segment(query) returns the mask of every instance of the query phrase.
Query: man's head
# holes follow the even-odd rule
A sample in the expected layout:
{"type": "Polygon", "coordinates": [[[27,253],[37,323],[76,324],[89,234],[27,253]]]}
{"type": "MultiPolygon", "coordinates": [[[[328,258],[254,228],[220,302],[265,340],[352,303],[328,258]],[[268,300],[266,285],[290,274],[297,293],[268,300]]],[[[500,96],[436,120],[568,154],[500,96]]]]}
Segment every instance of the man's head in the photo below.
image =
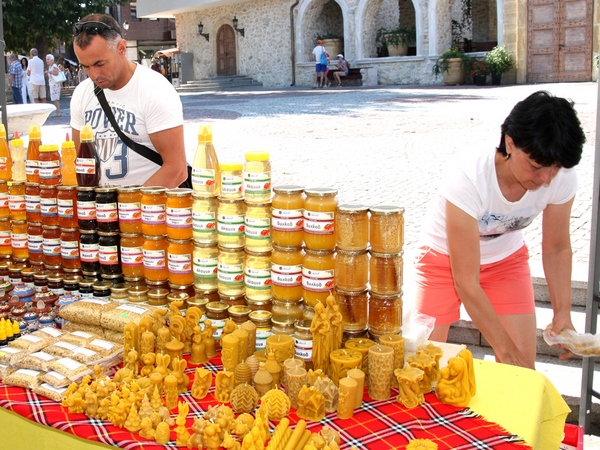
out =
{"type": "Polygon", "coordinates": [[[91,43],[95,36],[100,36],[108,42],[106,43],[115,50],[117,43],[123,39],[121,29],[119,25],[113,17],[105,14],[92,14],[85,17],[79,22],[73,25],[74,44],[85,50],[91,43]]]}
{"type": "Polygon", "coordinates": [[[9,60],[11,63],[17,60],[17,56],[14,54],[10,54],[9,56],[9,60]]]}
{"type": "Polygon", "coordinates": [[[32,48],[30,51],[30,56],[34,57],[38,56],[38,50],[36,48],[32,48]]]}

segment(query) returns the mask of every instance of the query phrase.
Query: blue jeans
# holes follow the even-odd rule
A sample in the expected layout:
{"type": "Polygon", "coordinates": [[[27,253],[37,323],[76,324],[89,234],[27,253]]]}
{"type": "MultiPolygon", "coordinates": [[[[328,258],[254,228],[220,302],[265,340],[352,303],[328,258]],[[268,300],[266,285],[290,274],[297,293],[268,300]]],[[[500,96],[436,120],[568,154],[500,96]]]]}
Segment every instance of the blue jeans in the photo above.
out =
{"type": "Polygon", "coordinates": [[[23,104],[22,93],[21,88],[18,88],[13,86],[12,88],[13,96],[13,100],[15,104],[23,104]]]}

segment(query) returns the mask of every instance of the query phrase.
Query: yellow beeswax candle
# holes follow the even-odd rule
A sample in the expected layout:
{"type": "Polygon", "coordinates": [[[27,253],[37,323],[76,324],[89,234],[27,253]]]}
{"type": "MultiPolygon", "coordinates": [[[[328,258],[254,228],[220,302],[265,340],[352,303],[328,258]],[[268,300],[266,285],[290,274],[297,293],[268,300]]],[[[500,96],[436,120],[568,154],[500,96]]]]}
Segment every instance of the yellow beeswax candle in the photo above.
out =
{"type": "Polygon", "coordinates": [[[339,380],[339,394],[337,410],[337,417],[340,419],[347,419],[353,416],[358,385],[357,381],[350,377],[344,377],[339,380]]]}
{"type": "Polygon", "coordinates": [[[248,331],[242,328],[238,328],[231,333],[239,339],[239,351],[238,360],[241,362],[246,360],[249,355],[248,350],[248,344],[249,336],[248,331]]]}
{"type": "Polygon", "coordinates": [[[281,365],[283,365],[284,361],[295,356],[295,351],[294,342],[292,336],[281,334],[270,335],[266,340],[266,354],[273,352],[275,356],[275,360],[281,365]]]}
{"type": "Polygon", "coordinates": [[[345,349],[359,350],[363,356],[363,362],[361,366],[361,370],[365,371],[365,375],[368,375],[368,350],[371,346],[376,345],[376,342],[370,339],[364,338],[354,338],[346,341],[344,345],[345,349]]]}
{"type": "Polygon", "coordinates": [[[226,334],[221,337],[221,344],[222,348],[221,355],[222,359],[223,367],[225,371],[234,371],[236,366],[239,361],[239,345],[240,341],[237,337],[232,334],[226,334]]]}
{"type": "MultiPolygon", "coordinates": [[[[390,347],[394,349],[394,369],[404,367],[404,339],[402,336],[394,334],[387,334],[380,337],[379,340],[380,345],[385,345],[390,347]]],[[[397,381],[394,376],[392,379],[392,387],[398,387],[397,381]]]]}
{"type": "Polygon", "coordinates": [[[375,400],[385,400],[390,397],[391,385],[393,373],[394,355],[394,351],[391,347],[379,345],[374,345],[369,348],[368,354],[370,371],[369,372],[369,397],[375,400]]]}
{"type": "Polygon", "coordinates": [[[297,445],[302,437],[306,428],[306,422],[301,418],[296,425],[296,426],[285,446],[283,450],[295,450],[297,445]]]}
{"type": "Polygon", "coordinates": [[[347,375],[357,381],[357,386],[355,404],[355,408],[358,408],[362,406],[363,397],[365,381],[365,373],[361,369],[356,368],[348,370],[347,375]]]}
{"type": "Polygon", "coordinates": [[[253,355],[256,350],[256,332],[257,326],[251,321],[249,320],[241,324],[240,328],[245,330],[248,334],[248,356],[253,355]]]}
{"type": "Polygon", "coordinates": [[[357,350],[343,349],[339,349],[330,353],[330,369],[329,378],[337,385],[340,379],[346,376],[348,370],[354,368],[361,368],[363,357],[361,352],[357,350]]]}
{"type": "Polygon", "coordinates": [[[283,366],[282,380],[284,387],[288,388],[287,387],[287,371],[292,368],[297,367],[305,368],[304,367],[304,360],[303,360],[299,358],[292,357],[294,358],[289,358],[284,361],[283,366]]]}
{"type": "Polygon", "coordinates": [[[298,367],[294,367],[287,370],[287,376],[288,384],[286,387],[286,392],[291,402],[291,406],[296,409],[298,408],[298,399],[299,393],[302,387],[306,384],[307,378],[307,372],[304,368],[298,367]]]}

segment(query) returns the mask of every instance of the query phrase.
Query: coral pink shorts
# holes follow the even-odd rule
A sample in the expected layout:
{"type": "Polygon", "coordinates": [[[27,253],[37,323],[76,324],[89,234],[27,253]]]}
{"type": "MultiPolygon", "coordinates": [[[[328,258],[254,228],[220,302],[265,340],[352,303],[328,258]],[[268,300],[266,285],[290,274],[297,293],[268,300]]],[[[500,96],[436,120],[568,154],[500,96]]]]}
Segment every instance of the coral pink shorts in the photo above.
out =
{"type": "MultiPolygon", "coordinates": [[[[533,288],[528,261],[529,257],[527,248],[525,244],[520,249],[504,259],[495,263],[480,265],[480,283],[498,315],[509,314],[530,314],[535,312],[535,308],[533,288]]],[[[427,247],[421,249],[415,262],[416,274],[416,291],[415,306],[417,311],[436,318],[436,325],[448,325],[460,319],[460,305],[461,301],[455,289],[450,266],[450,257],[427,247]]]]}

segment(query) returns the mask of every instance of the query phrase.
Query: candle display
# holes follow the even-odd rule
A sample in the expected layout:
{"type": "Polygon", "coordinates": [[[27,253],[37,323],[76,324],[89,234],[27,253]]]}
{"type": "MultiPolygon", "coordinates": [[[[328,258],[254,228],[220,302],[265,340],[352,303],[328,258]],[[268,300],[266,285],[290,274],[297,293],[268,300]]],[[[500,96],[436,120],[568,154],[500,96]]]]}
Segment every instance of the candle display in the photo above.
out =
{"type": "Polygon", "coordinates": [[[231,393],[233,389],[233,372],[227,371],[221,371],[217,373],[215,381],[215,396],[216,400],[222,403],[228,403],[230,400],[231,393]]]}
{"type": "Polygon", "coordinates": [[[365,381],[365,373],[361,369],[356,368],[348,370],[347,375],[357,381],[357,385],[355,403],[355,409],[361,407],[362,405],[364,389],[365,381]]]}
{"type": "Polygon", "coordinates": [[[325,398],[319,390],[313,386],[309,387],[303,385],[298,394],[298,407],[296,413],[298,417],[315,422],[321,421],[325,416],[325,398]]]}
{"type": "Polygon", "coordinates": [[[296,409],[298,409],[299,403],[299,393],[302,388],[307,382],[307,372],[304,368],[298,367],[293,367],[287,370],[287,378],[286,391],[289,398],[291,402],[291,406],[296,409]]]}
{"type": "Polygon", "coordinates": [[[399,387],[399,392],[397,397],[397,401],[407,408],[413,408],[423,403],[424,401],[424,395],[420,388],[420,383],[425,373],[420,369],[408,365],[401,369],[396,369],[394,374],[397,379],[399,387]]]}
{"type": "Polygon", "coordinates": [[[199,399],[206,397],[212,384],[212,372],[211,372],[204,368],[196,368],[194,379],[192,387],[191,392],[192,397],[199,399]]]}
{"type": "Polygon", "coordinates": [[[475,393],[475,383],[474,374],[472,367],[472,357],[471,352],[465,349],[460,352],[457,356],[449,359],[447,366],[442,369],[440,374],[440,378],[436,387],[435,392],[439,400],[447,404],[464,407],[468,406],[475,393]]]}
{"type": "Polygon", "coordinates": [[[241,362],[237,364],[234,370],[234,384],[235,386],[246,383],[251,385],[253,376],[250,366],[245,362],[241,362]]]}
{"type": "Polygon", "coordinates": [[[222,348],[221,355],[224,370],[229,371],[234,371],[239,359],[239,346],[240,342],[239,338],[232,334],[226,334],[221,337],[221,344],[222,348]]]}
{"type": "Polygon", "coordinates": [[[339,380],[339,388],[337,412],[337,417],[340,419],[347,419],[353,416],[357,394],[358,382],[354,379],[350,377],[344,377],[339,380]]]}
{"type": "Polygon", "coordinates": [[[249,355],[248,350],[248,345],[249,335],[248,331],[242,328],[238,328],[231,333],[239,339],[239,353],[238,357],[239,361],[245,361],[249,355]]]}
{"type": "Polygon", "coordinates": [[[295,367],[299,367],[304,368],[304,362],[302,359],[296,358],[289,358],[284,361],[283,368],[283,370],[282,381],[287,390],[288,383],[287,378],[287,374],[288,370],[295,367]]]}
{"type": "MultiPolygon", "coordinates": [[[[388,346],[394,349],[394,369],[400,368],[404,368],[404,340],[402,336],[394,334],[387,334],[379,337],[379,343],[382,345],[388,346]]],[[[397,388],[397,381],[395,377],[393,377],[392,382],[392,387],[397,388]]]]}
{"type": "Polygon", "coordinates": [[[394,350],[390,347],[379,345],[374,345],[369,348],[368,354],[370,371],[369,372],[369,388],[368,392],[370,397],[375,400],[385,400],[389,398],[393,373],[394,355],[394,350]]]}
{"type": "Polygon", "coordinates": [[[354,368],[361,368],[362,364],[363,356],[361,352],[357,350],[339,349],[330,353],[330,371],[329,376],[333,382],[337,385],[339,380],[347,375],[347,370],[354,368]]]}
{"type": "Polygon", "coordinates": [[[252,355],[256,349],[256,331],[257,327],[252,321],[248,320],[248,321],[242,323],[240,327],[248,333],[248,356],[252,355]]]}
{"type": "Polygon", "coordinates": [[[276,361],[282,365],[286,359],[293,358],[295,354],[295,349],[293,340],[292,336],[285,335],[281,334],[270,335],[266,340],[266,354],[273,353],[276,361]]]}
{"type": "Polygon", "coordinates": [[[436,361],[423,351],[418,351],[416,355],[412,355],[407,358],[408,364],[419,369],[423,370],[424,373],[423,378],[420,383],[420,387],[423,393],[430,392],[433,388],[433,383],[437,381],[436,361]]]}
{"type": "Polygon", "coordinates": [[[344,345],[346,349],[348,349],[360,351],[363,356],[363,362],[361,366],[361,370],[365,371],[365,375],[368,375],[368,351],[371,346],[376,345],[376,342],[370,339],[364,338],[354,338],[346,341],[344,345]]]}

